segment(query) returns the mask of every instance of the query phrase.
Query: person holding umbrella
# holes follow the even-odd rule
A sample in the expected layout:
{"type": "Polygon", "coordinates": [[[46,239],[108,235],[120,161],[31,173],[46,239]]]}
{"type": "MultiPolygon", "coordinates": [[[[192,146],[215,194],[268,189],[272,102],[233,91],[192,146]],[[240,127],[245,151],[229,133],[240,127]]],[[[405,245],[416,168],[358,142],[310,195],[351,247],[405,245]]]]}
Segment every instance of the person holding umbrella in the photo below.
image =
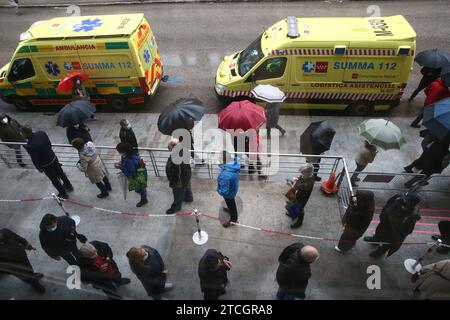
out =
{"type": "Polygon", "coordinates": [[[73,126],[68,126],[66,130],[66,135],[69,143],[70,143],[75,139],[82,139],[87,142],[89,141],[92,142],[93,140],[89,132],[91,128],[87,127],[84,123],[80,123],[73,126]]]}
{"type": "Polygon", "coordinates": [[[269,140],[271,136],[270,133],[272,128],[279,129],[283,137],[287,133],[278,123],[281,103],[286,99],[286,95],[278,88],[271,85],[266,85],[260,84],[255,87],[252,91],[252,93],[256,99],[258,99],[267,102],[266,107],[265,116],[266,114],[266,121],[267,137],[269,140]]]}
{"type": "MultiPolygon", "coordinates": [[[[329,150],[330,148],[336,132],[327,121],[312,122],[308,127],[302,134],[300,138],[300,149],[303,154],[308,154],[319,155],[329,150]]],[[[321,157],[307,157],[306,162],[308,163],[312,163],[314,170],[313,175],[316,181],[321,181],[321,177],[318,176],[318,172],[320,168],[321,157]]]]}
{"type": "Polygon", "coordinates": [[[419,114],[413,121],[411,124],[411,127],[420,128],[419,124],[423,117],[425,108],[443,99],[450,97],[450,91],[447,85],[440,79],[437,79],[430,83],[426,88],[425,91],[426,98],[423,106],[419,114]]]}
{"type": "Polygon", "coordinates": [[[439,78],[440,72],[441,74],[441,68],[437,69],[428,67],[424,66],[426,67],[422,67],[420,71],[422,75],[422,77],[418,86],[411,95],[409,99],[408,98],[408,102],[411,102],[422,90],[426,88],[434,81],[439,78]]]}
{"type": "Polygon", "coordinates": [[[90,129],[83,122],[88,119],[95,111],[95,106],[89,102],[84,100],[77,100],[70,103],[64,106],[59,112],[57,116],[57,126],[65,128],[67,127],[66,132],[67,137],[70,143],[73,139],[77,138],[81,138],[86,141],[93,141],[89,133],[90,129]]]}
{"type": "Polygon", "coordinates": [[[373,162],[377,153],[378,153],[377,148],[376,146],[371,144],[366,140],[365,140],[364,144],[357,155],[355,160],[356,166],[356,168],[350,180],[353,187],[357,187],[356,181],[360,181],[359,180],[358,176],[360,172],[364,170],[368,164],[373,162]]]}

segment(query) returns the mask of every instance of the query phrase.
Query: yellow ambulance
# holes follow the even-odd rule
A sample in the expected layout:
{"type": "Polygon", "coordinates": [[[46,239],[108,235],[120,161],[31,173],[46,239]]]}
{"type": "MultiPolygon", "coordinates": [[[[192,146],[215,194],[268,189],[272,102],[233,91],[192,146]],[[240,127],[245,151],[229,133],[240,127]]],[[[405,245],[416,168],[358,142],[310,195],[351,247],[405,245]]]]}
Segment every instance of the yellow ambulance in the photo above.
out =
{"type": "Polygon", "coordinates": [[[287,97],[281,107],[309,109],[331,109],[346,110],[355,115],[364,115],[373,110],[385,110],[397,105],[404,91],[412,67],[416,45],[415,41],[416,33],[403,16],[354,18],[298,18],[291,16],[278,22],[266,30],[244,50],[225,57],[216,72],[215,90],[220,100],[227,102],[231,100],[252,99],[251,89],[258,84],[269,84],[277,87],[286,93],[287,97]]]}
{"type": "Polygon", "coordinates": [[[20,36],[20,42],[9,64],[0,69],[0,95],[2,100],[15,105],[18,109],[25,110],[32,106],[47,105],[63,105],[71,101],[71,92],[57,92],[56,88],[60,80],[72,72],[80,72],[89,74],[90,78],[84,83],[93,103],[98,104],[108,104],[118,110],[123,110],[130,104],[143,103],[146,96],[154,96],[163,75],[163,68],[155,37],[148,22],[142,14],[111,15],[62,17],[36,22],[20,36]]]}

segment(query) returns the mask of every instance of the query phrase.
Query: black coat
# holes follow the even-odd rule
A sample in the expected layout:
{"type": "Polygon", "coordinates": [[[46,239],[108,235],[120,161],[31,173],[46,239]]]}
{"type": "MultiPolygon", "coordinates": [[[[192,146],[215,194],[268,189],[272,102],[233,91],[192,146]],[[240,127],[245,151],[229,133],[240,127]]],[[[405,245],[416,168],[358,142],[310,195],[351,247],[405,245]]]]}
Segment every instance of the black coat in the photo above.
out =
{"type": "Polygon", "coordinates": [[[296,190],[295,197],[296,202],[303,204],[304,207],[309,199],[314,187],[315,180],[314,175],[310,177],[305,179],[305,178],[300,177],[295,186],[296,190]]]}
{"type": "Polygon", "coordinates": [[[113,259],[113,254],[110,246],[106,243],[98,241],[89,242],[97,249],[97,254],[102,257],[110,259],[110,263],[114,271],[113,275],[109,275],[103,272],[94,266],[94,259],[90,259],[82,257],[80,260],[81,277],[82,281],[85,281],[90,283],[97,287],[109,289],[115,291],[116,288],[114,283],[119,281],[122,277],[122,276],[115,261],[113,259]]]}
{"type": "Polygon", "coordinates": [[[31,158],[33,163],[38,170],[40,170],[44,167],[51,165],[55,160],[56,156],[52,149],[51,143],[48,136],[45,132],[41,131],[37,131],[32,134],[28,139],[27,144],[24,146],[31,158]]]}
{"type": "Polygon", "coordinates": [[[198,272],[200,280],[201,291],[204,293],[205,299],[216,299],[220,296],[228,282],[227,274],[227,270],[224,265],[220,265],[218,269],[214,270],[207,267],[207,256],[215,256],[220,259],[222,258],[216,250],[212,249],[208,249],[204,255],[201,259],[199,263],[198,272]]]}
{"type": "Polygon", "coordinates": [[[164,292],[166,279],[167,279],[166,274],[162,272],[166,269],[163,261],[160,255],[157,250],[147,246],[143,247],[148,250],[148,257],[137,270],[133,270],[133,271],[141,282],[149,296],[156,298],[163,292],[164,292]]]}
{"type": "Polygon", "coordinates": [[[166,175],[169,181],[170,188],[176,188],[187,187],[191,178],[192,172],[191,174],[191,169],[190,164],[183,163],[178,165],[173,163],[171,156],[167,159],[166,168],[166,175]]]}
{"type": "Polygon", "coordinates": [[[283,250],[278,260],[280,264],[276,274],[276,278],[279,286],[284,292],[295,295],[304,299],[308,281],[311,276],[310,264],[302,259],[301,260],[300,252],[304,245],[301,243],[294,243],[283,250]]]}
{"type": "Polygon", "coordinates": [[[74,127],[67,127],[66,131],[66,135],[69,143],[70,144],[74,139],[79,138],[83,139],[85,143],[89,141],[93,141],[91,136],[89,132],[87,130],[85,125],[84,124],[80,124],[78,129],[74,127]]]}
{"type": "Polygon", "coordinates": [[[362,236],[365,232],[369,226],[373,218],[374,211],[375,207],[373,196],[369,196],[367,191],[361,190],[357,192],[358,201],[358,205],[355,205],[351,202],[344,215],[342,222],[345,226],[345,229],[350,233],[354,235],[358,238],[362,236]]]}
{"type": "Polygon", "coordinates": [[[421,155],[415,162],[416,168],[421,169],[423,174],[429,175],[442,172],[444,168],[443,165],[443,161],[445,157],[449,152],[449,146],[447,143],[443,143],[439,141],[435,141],[429,148],[424,151],[421,155]]]}
{"type": "Polygon", "coordinates": [[[47,231],[43,225],[40,226],[40,230],[39,237],[41,245],[44,251],[52,258],[57,258],[58,256],[62,256],[75,251],[78,255],[76,226],[74,220],[69,217],[65,216],[57,217],[57,229],[52,232],[47,231]]]}
{"type": "MultiPolygon", "coordinates": [[[[4,123],[0,121],[0,139],[5,142],[25,142],[25,138],[22,135],[20,131],[22,126],[15,120],[9,117],[10,116],[5,116],[9,119],[9,124],[4,124],[4,123]]],[[[10,148],[14,148],[14,146],[9,146],[10,148]]]]}
{"type": "Polygon", "coordinates": [[[375,231],[375,237],[377,241],[385,242],[389,242],[390,249],[387,256],[389,256],[396,252],[401,246],[407,236],[413,232],[416,223],[420,218],[417,207],[406,211],[401,208],[401,195],[395,195],[388,200],[380,215],[380,222],[375,231]]]}
{"type": "Polygon", "coordinates": [[[0,273],[17,274],[30,273],[34,273],[33,269],[27,256],[26,249],[28,241],[18,235],[10,230],[5,228],[0,230],[2,236],[0,240],[0,273]]]}
{"type": "Polygon", "coordinates": [[[126,129],[122,127],[120,129],[119,136],[120,140],[122,143],[126,143],[132,146],[133,148],[138,149],[138,146],[136,137],[134,132],[133,129],[126,129]]]}

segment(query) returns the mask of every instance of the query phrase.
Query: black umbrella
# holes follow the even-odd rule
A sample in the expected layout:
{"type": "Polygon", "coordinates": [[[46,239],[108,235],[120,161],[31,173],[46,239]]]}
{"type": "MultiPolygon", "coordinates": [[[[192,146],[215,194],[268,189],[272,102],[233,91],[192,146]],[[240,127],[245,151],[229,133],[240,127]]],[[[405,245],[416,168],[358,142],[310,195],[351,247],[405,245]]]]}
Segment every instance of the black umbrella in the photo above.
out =
{"type": "Polygon", "coordinates": [[[450,65],[447,66],[442,68],[441,74],[441,78],[442,82],[449,87],[450,87],[450,65]]]}
{"type": "Polygon", "coordinates": [[[422,51],[418,53],[414,60],[421,66],[424,66],[437,69],[450,65],[450,53],[443,49],[432,49],[428,50],[422,51]]]}
{"type": "Polygon", "coordinates": [[[187,99],[180,99],[166,107],[164,111],[160,115],[158,119],[158,128],[160,132],[167,135],[171,135],[174,130],[179,129],[192,129],[194,125],[194,121],[199,121],[203,117],[205,109],[203,104],[200,100],[193,98],[189,98],[187,99]]]}
{"type": "Polygon", "coordinates": [[[300,138],[301,146],[300,144],[300,149],[303,154],[320,154],[324,152],[329,150],[336,132],[327,121],[312,122],[308,127],[303,133],[300,138]]]}
{"type": "Polygon", "coordinates": [[[76,125],[91,117],[96,111],[95,105],[86,100],[77,100],[73,101],[62,108],[58,114],[57,119],[57,126],[68,127],[76,125]]]}

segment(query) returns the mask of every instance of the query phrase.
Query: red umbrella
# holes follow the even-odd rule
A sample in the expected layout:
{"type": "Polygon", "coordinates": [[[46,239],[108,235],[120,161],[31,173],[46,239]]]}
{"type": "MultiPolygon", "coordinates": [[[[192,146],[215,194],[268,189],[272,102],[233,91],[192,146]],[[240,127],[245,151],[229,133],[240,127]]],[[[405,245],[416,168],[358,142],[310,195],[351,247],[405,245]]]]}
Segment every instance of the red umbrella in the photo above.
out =
{"type": "Polygon", "coordinates": [[[83,80],[87,80],[89,77],[89,75],[85,73],[77,72],[72,72],[60,81],[57,87],[57,91],[64,92],[71,91],[74,85],[74,81],[73,79],[78,77],[82,79],[83,80]]]}
{"type": "Polygon", "coordinates": [[[252,129],[258,130],[266,121],[266,118],[264,108],[253,103],[247,100],[242,101],[237,101],[233,102],[227,107],[219,113],[219,128],[226,130],[227,129],[241,129],[245,131],[252,129]]]}

